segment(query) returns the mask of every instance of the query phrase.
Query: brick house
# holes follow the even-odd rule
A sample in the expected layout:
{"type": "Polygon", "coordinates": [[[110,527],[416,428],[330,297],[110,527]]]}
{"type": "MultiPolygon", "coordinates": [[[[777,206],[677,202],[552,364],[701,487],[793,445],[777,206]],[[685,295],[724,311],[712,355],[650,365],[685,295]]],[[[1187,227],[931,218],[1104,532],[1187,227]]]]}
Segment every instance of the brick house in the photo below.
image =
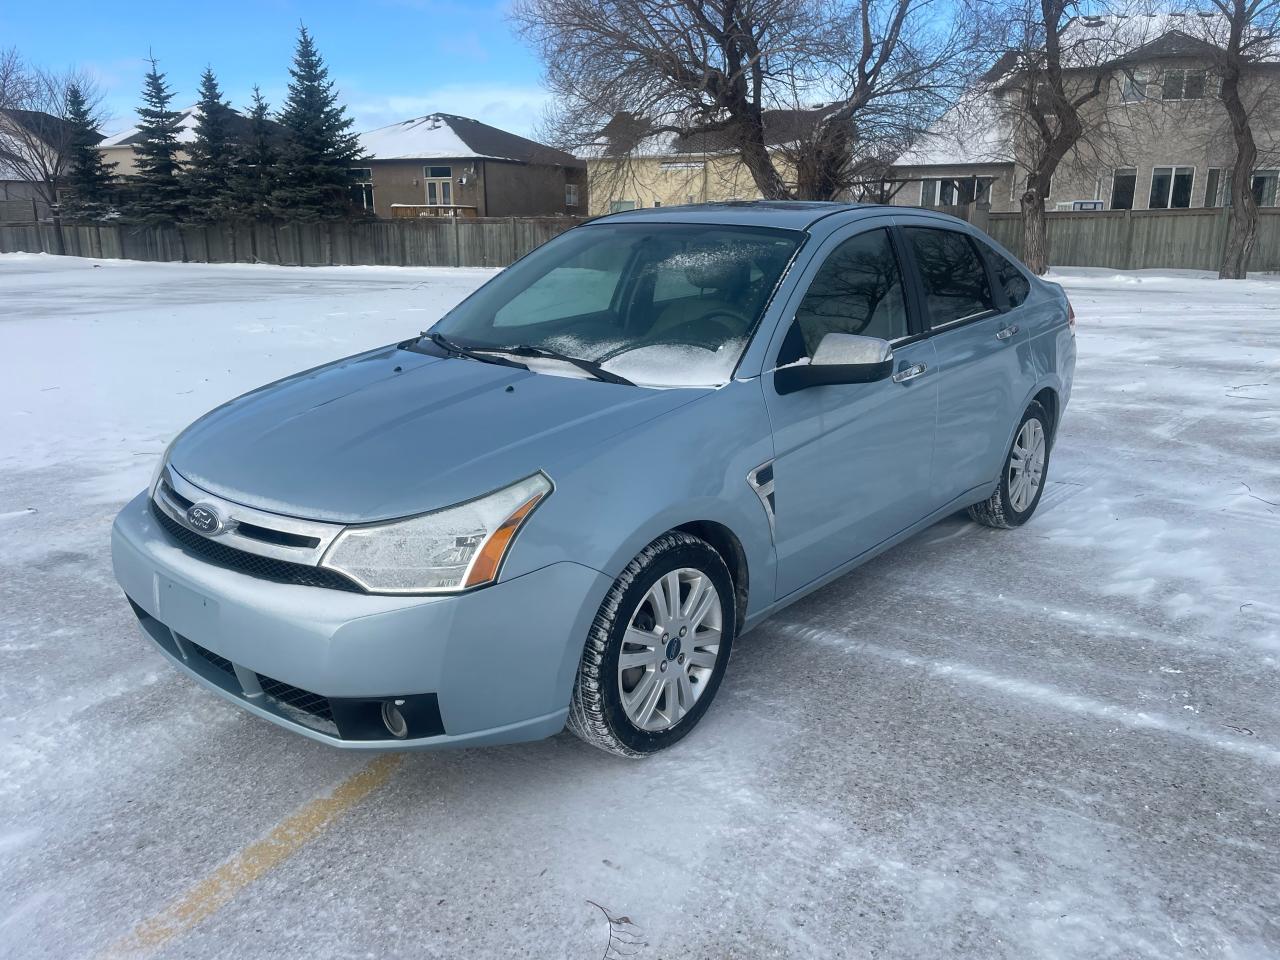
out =
{"type": "Polygon", "coordinates": [[[357,204],[381,217],[438,215],[508,217],[585,215],[588,208],[586,164],[572,155],[466,117],[437,113],[374,129],[359,136],[368,158],[353,170],[353,198],[357,204]]]}

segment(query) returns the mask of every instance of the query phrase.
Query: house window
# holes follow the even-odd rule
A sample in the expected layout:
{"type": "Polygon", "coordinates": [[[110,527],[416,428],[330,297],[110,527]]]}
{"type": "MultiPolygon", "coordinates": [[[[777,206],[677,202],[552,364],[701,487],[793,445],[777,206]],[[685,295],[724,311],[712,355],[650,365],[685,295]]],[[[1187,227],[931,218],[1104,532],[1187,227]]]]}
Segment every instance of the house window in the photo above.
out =
{"type": "Polygon", "coordinates": [[[1149,202],[1149,209],[1190,208],[1194,175],[1194,167],[1167,166],[1153,168],[1149,202]]]}
{"type": "Polygon", "coordinates": [[[566,183],[565,188],[565,206],[574,207],[578,206],[578,184],[566,183]]]}
{"type": "Polygon", "coordinates": [[[1133,208],[1133,203],[1136,187],[1136,168],[1118,168],[1113,173],[1113,181],[1110,208],[1114,210],[1129,210],[1133,208]]]}
{"type": "Polygon", "coordinates": [[[425,166],[424,171],[424,179],[427,205],[453,205],[452,188],[453,184],[451,166],[425,166]]]}
{"type": "Polygon", "coordinates": [[[1253,173],[1251,187],[1256,203],[1262,207],[1271,207],[1277,205],[1280,182],[1280,171],[1274,170],[1258,170],[1253,173]]]}
{"type": "Polygon", "coordinates": [[[1133,73],[1126,73],[1121,82],[1120,98],[1123,103],[1129,103],[1138,102],[1146,99],[1146,82],[1133,73]]]}
{"type": "Polygon", "coordinates": [[[653,207],[658,208],[662,206],[662,201],[655,198],[653,203],[653,207]]]}
{"type": "Polygon", "coordinates": [[[1223,168],[1209,167],[1206,173],[1206,183],[1203,202],[1203,206],[1207,208],[1218,207],[1223,205],[1221,194],[1223,168]]]}
{"type": "Polygon", "coordinates": [[[1167,101],[1192,100],[1204,99],[1208,88],[1207,76],[1205,70],[1194,70],[1177,69],[1164,72],[1162,80],[1162,99],[1167,101]]]}
{"type": "Polygon", "coordinates": [[[372,172],[371,168],[350,168],[349,172],[352,182],[349,188],[349,193],[353,206],[359,209],[368,210],[374,210],[374,192],[372,172]]]}
{"type": "Polygon", "coordinates": [[[928,207],[961,205],[977,202],[989,202],[993,177],[960,177],[944,179],[926,179],[921,182],[921,206],[928,207]]]}
{"type": "Polygon", "coordinates": [[[636,209],[636,201],[632,200],[615,200],[610,202],[609,207],[609,213],[617,213],[636,209]]]}

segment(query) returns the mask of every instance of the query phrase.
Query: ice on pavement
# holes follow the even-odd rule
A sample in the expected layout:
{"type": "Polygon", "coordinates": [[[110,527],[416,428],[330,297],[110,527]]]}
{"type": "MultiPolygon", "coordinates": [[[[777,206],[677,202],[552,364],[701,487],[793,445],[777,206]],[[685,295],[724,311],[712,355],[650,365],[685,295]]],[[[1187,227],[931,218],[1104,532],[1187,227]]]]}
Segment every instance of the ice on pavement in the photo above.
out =
{"type": "MultiPolygon", "coordinates": [[[[619,762],[569,738],[489,750],[409,755],[389,783],[157,956],[601,956],[609,931],[589,899],[635,922],[644,957],[1057,958],[1273,957],[1280,955],[1280,599],[1280,280],[1219,282],[1199,273],[1061,270],[1079,320],[1077,377],[1038,516],[1020,531],[993,531],[952,517],[792,607],[741,639],[713,710],[678,748],[644,763],[619,762]]],[[[156,264],[0,255],[0,942],[7,957],[95,955],[366,762],[256,720],[179,676],[143,638],[109,571],[108,536],[113,513],[145,483],[166,441],[202,411],[279,376],[417,333],[492,273],[479,270],[156,264]]]]}

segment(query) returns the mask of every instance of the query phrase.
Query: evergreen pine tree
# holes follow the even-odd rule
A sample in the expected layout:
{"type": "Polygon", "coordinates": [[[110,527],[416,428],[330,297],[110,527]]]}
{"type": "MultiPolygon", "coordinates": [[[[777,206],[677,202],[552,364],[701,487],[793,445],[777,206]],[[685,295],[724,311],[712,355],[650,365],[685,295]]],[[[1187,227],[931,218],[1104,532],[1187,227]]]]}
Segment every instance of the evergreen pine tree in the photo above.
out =
{"type": "Polygon", "coordinates": [[[233,215],[238,218],[257,220],[272,219],[272,205],[279,162],[279,129],[270,118],[269,104],[263,99],[260,89],[255,85],[251,106],[247,114],[248,126],[246,134],[239,145],[232,182],[232,195],[233,215]]]}
{"type": "Polygon", "coordinates": [[[150,225],[173,224],[186,214],[186,191],[179,175],[180,165],[177,157],[182,114],[169,108],[174,95],[165,82],[165,76],[158,72],[156,60],[151,58],[151,69],[146,76],[143,92],[143,104],[137,111],[141,121],[138,126],[140,140],[134,145],[136,176],[131,185],[131,196],[127,212],[131,219],[150,225]]]}
{"type": "Polygon", "coordinates": [[[224,98],[211,68],[206,68],[201,77],[198,106],[199,115],[195,127],[195,138],[189,149],[189,160],[182,174],[182,180],[186,188],[192,219],[205,222],[214,222],[228,218],[232,209],[232,181],[236,163],[237,147],[234,125],[238,119],[224,98]]]}
{"type": "Polygon", "coordinates": [[[104,162],[97,146],[102,137],[96,129],[80,85],[73,83],[67,87],[65,104],[66,120],[70,127],[66,172],[64,178],[65,190],[61,204],[64,212],[73,217],[89,218],[100,217],[108,211],[113,190],[113,172],[115,165],[104,162]]]}
{"type": "Polygon", "coordinates": [[[274,213],[284,218],[304,220],[335,219],[351,215],[350,166],[363,155],[357,139],[350,131],[353,122],[339,102],[327,69],[308,31],[302,25],[290,73],[291,79],[285,104],[279,118],[285,137],[273,203],[274,213]]]}

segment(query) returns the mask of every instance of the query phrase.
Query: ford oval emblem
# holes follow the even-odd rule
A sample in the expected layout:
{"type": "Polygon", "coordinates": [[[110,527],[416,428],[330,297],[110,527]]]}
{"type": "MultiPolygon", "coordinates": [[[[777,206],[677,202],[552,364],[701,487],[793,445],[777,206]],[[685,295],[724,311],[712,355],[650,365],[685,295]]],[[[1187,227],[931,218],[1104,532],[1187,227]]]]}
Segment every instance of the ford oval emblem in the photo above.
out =
{"type": "Polygon", "coordinates": [[[186,519],[190,526],[204,534],[212,536],[220,532],[223,526],[223,521],[213,509],[201,504],[194,504],[187,510],[186,519]]]}

